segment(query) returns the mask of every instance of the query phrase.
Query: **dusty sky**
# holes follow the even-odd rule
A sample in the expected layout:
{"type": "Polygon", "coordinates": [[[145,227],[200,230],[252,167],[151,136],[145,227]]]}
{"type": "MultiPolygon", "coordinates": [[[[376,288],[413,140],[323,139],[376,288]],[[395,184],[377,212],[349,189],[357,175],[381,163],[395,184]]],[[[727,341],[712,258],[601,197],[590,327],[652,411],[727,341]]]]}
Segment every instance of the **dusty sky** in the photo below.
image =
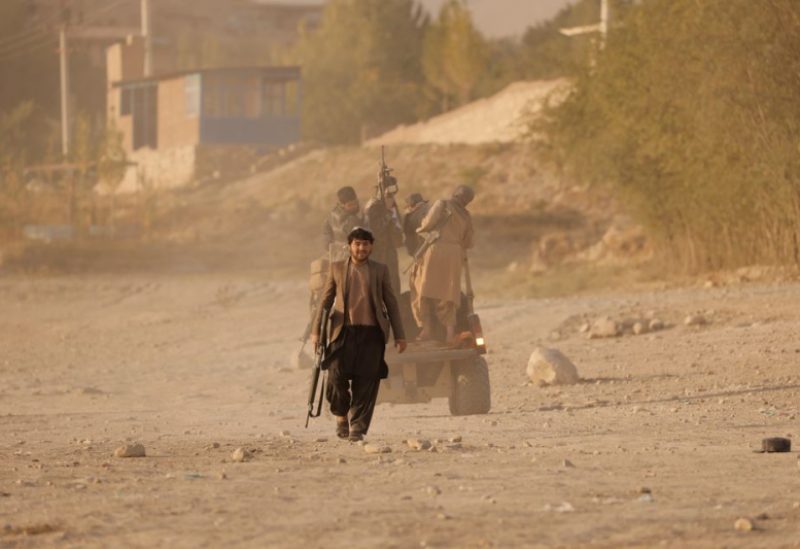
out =
{"type": "MultiPolygon", "coordinates": [[[[467,4],[471,8],[475,22],[484,34],[491,37],[513,36],[522,34],[526,28],[540,21],[546,20],[552,17],[562,8],[570,4],[572,0],[467,0],[467,4]]],[[[417,0],[436,14],[445,0],[417,0]]]]}
{"type": "MultiPolygon", "coordinates": [[[[467,4],[472,10],[476,24],[484,34],[490,37],[497,37],[521,35],[526,28],[538,22],[552,17],[561,9],[575,0],[467,0],[467,4]]],[[[416,0],[436,14],[446,0],[416,0]]],[[[292,4],[322,4],[325,0],[278,0],[283,3],[292,4]]]]}

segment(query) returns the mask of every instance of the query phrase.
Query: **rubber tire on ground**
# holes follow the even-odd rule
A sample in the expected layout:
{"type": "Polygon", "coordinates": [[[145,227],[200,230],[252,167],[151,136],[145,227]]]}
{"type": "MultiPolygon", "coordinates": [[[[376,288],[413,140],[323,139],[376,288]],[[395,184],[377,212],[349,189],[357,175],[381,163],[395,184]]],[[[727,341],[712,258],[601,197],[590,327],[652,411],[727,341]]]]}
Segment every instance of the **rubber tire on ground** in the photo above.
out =
{"type": "Polygon", "coordinates": [[[488,366],[483,357],[477,356],[475,358],[455,364],[452,371],[453,379],[449,399],[449,408],[452,415],[457,416],[489,413],[491,406],[491,396],[488,366]]]}

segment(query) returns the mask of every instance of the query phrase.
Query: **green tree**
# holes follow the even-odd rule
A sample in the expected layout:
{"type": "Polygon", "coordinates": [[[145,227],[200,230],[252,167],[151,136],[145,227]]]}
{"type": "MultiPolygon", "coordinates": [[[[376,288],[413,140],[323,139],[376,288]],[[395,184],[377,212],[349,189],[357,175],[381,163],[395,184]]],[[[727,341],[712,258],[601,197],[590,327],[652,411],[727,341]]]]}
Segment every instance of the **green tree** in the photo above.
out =
{"type": "Polygon", "coordinates": [[[17,231],[21,225],[26,209],[26,192],[24,176],[24,171],[30,151],[28,132],[29,121],[34,116],[35,110],[33,103],[29,101],[21,104],[8,113],[0,113],[0,229],[7,235],[17,231]]]}
{"type": "Polygon", "coordinates": [[[800,264],[800,106],[795,99],[800,85],[800,7],[791,0],[770,0],[761,4],[740,0],[652,0],[636,5],[610,33],[607,46],[599,56],[596,68],[579,76],[574,93],[554,113],[548,133],[559,157],[569,169],[588,181],[612,183],[623,201],[649,229],[671,263],[686,270],[712,269],[758,262],[800,264]]]}
{"type": "Polygon", "coordinates": [[[448,108],[451,98],[459,104],[463,104],[474,98],[475,89],[485,72],[489,54],[488,46],[483,37],[473,24],[469,10],[460,0],[449,0],[441,9],[437,20],[430,25],[426,33],[422,58],[422,65],[427,82],[441,94],[444,109],[448,108]]]}
{"type": "Polygon", "coordinates": [[[303,66],[304,90],[304,132],[308,138],[330,143],[351,143],[417,118],[423,96],[420,60],[425,23],[421,9],[411,0],[332,0],[326,6],[320,26],[315,32],[302,32],[297,55],[303,66]]]}

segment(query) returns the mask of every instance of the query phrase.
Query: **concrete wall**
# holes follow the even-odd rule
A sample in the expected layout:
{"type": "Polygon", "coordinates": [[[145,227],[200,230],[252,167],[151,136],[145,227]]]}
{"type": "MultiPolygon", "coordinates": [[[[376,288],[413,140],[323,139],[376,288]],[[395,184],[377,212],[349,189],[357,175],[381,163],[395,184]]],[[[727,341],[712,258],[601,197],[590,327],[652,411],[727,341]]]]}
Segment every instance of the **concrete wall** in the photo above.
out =
{"type": "Polygon", "coordinates": [[[130,154],[128,159],[136,164],[127,170],[118,192],[123,193],[137,192],[149,189],[165,189],[178,187],[188,184],[194,179],[197,154],[197,149],[193,146],[183,146],[163,150],[141,149],[130,154]]]}

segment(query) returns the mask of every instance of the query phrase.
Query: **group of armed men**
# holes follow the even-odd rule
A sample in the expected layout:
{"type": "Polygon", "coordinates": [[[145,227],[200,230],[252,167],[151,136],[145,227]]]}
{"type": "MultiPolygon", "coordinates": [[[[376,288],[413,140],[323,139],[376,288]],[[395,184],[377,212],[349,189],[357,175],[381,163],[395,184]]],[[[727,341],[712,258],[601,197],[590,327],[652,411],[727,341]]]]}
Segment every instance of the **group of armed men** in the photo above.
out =
{"type": "Polygon", "coordinates": [[[461,184],[452,193],[449,199],[438,200],[432,204],[419,193],[413,193],[406,198],[404,212],[400,212],[395,195],[390,193],[370,199],[362,210],[355,190],[348,185],[337,190],[338,202],[330,214],[323,227],[325,251],[334,262],[348,257],[348,235],[357,227],[367,228],[374,238],[371,259],[387,266],[392,289],[397,296],[402,292],[397,248],[404,247],[414,259],[409,280],[413,316],[421,330],[418,340],[434,339],[436,321],[446,329],[446,341],[452,341],[455,336],[457,310],[461,302],[461,275],[467,249],[473,246],[473,224],[467,207],[474,197],[473,188],[461,184]]]}
{"type": "MultiPolygon", "coordinates": [[[[403,353],[407,345],[397,297],[401,289],[397,249],[404,244],[415,260],[410,280],[412,307],[415,320],[421,328],[419,339],[434,339],[436,321],[446,328],[446,340],[454,341],[458,305],[461,301],[460,280],[466,249],[472,246],[473,234],[471,218],[466,208],[475,195],[468,186],[457,186],[450,199],[437,201],[432,206],[417,193],[407,197],[405,216],[400,213],[395,198],[397,186],[393,183],[391,193],[383,183],[387,172],[383,171],[377,197],[369,201],[363,211],[353,187],[342,187],[337,193],[338,203],[331,213],[323,228],[329,268],[310,326],[310,340],[317,352],[319,370],[328,370],[328,383],[323,383],[332,414],[336,420],[336,435],[351,441],[361,441],[369,430],[381,380],[389,375],[384,355],[390,332],[394,335],[396,352],[403,353]]],[[[313,377],[309,414],[313,412],[317,378],[313,377]]]]}

